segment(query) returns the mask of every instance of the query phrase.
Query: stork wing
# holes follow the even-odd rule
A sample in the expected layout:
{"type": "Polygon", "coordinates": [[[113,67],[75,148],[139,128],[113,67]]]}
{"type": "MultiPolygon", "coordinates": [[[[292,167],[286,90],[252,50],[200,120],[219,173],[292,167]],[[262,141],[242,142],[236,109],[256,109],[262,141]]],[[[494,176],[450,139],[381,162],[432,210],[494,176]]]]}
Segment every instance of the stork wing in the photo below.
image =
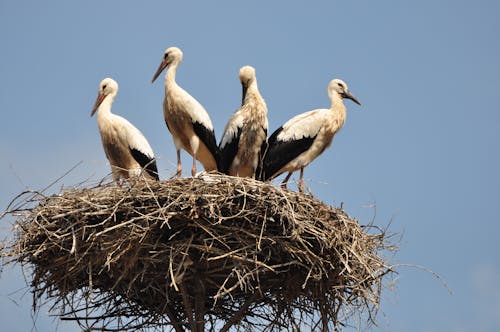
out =
{"type": "Polygon", "coordinates": [[[179,87],[178,93],[181,97],[181,99],[184,104],[183,110],[190,116],[194,132],[206,146],[215,159],[218,169],[220,169],[220,151],[217,145],[213,125],[209,116],[204,107],[193,97],[183,89],[179,87]]]}
{"type": "Polygon", "coordinates": [[[159,180],[159,177],[156,162],[153,151],[150,145],[140,130],[133,126],[129,121],[122,117],[120,117],[122,125],[127,129],[123,131],[127,134],[126,140],[128,144],[130,152],[133,157],[142,168],[154,179],[159,180]]]}
{"type": "Polygon", "coordinates": [[[302,138],[285,141],[277,139],[277,136],[283,131],[283,127],[279,127],[270,137],[268,143],[268,147],[264,157],[262,174],[260,178],[264,181],[268,180],[278,175],[277,172],[288,163],[310,148],[316,136],[302,138]]]}
{"type": "Polygon", "coordinates": [[[244,118],[240,109],[234,113],[230,119],[227,124],[219,147],[221,152],[221,167],[220,171],[227,174],[236,155],[238,151],[238,147],[243,125],[244,118]]]}
{"type": "Polygon", "coordinates": [[[310,148],[319,132],[322,126],[328,110],[319,109],[300,114],[287,121],[284,125],[276,130],[270,137],[268,141],[268,147],[264,157],[262,174],[261,175],[262,180],[268,180],[278,175],[277,172],[288,163],[310,148]]]}
{"type": "Polygon", "coordinates": [[[159,180],[159,177],[155,158],[150,158],[143,153],[139,150],[130,147],[130,151],[133,157],[139,164],[150,176],[156,180],[159,180]]]}
{"type": "Polygon", "coordinates": [[[282,127],[283,131],[279,135],[278,140],[297,140],[306,137],[312,137],[317,135],[324,123],[325,119],[327,119],[330,110],[324,109],[318,109],[310,111],[298,115],[285,122],[282,127]]]}
{"type": "Polygon", "coordinates": [[[203,124],[199,122],[193,121],[192,126],[193,124],[193,129],[195,133],[199,138],[207,147],[213,156],[216,162],[218,170],[222,169],[221,168],[221,162],[220,151],[216,143],[216,140],[214,130],[208,128],[203,124]]]}

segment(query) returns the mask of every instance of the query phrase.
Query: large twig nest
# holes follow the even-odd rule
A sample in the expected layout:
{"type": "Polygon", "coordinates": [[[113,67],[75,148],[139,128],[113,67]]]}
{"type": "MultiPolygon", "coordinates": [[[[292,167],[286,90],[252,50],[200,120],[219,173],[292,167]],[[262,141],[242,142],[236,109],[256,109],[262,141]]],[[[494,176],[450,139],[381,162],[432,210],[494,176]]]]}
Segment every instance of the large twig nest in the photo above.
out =
{"type": "Polygon", "coordinates": [[[147,328],[200,331],[204,329],[219,330],[251,328],[261,330],[314,328],[326,330],[349,323],[352,314],[363,314],[372,323],[379,303],[384,276],[393,271],[382,252],[395,249],[389,242],[385,231],[372,225],[362,226],[339,209],[326,205],[313,197],[285,190],[262,182],[213,174],[193,178],[180,178],[159,183],[143,182],[121,187],[110,184],[81,189],[66,189],[60,194],[47,197],[39,195],[32,196],[33,207],[8,211],[21,216],[16,223],[16,239],[2,254],[29,268],[32,273],[31,285],[36,309],[47,300],[63,319],[74,319],[87,329],[112,330],[147,328]]]}

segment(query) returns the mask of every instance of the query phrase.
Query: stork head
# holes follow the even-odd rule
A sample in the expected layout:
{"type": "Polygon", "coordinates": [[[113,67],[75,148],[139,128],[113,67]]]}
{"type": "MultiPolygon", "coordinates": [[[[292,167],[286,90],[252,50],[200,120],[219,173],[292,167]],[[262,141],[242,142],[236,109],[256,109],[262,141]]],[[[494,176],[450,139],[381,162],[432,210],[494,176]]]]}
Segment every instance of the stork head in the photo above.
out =
{"type": "Polygon", "coordinates": [[[118,91],[118,83],[114,80],[111,78],[104,78],[100,83],[98,91],[98,94],[91,112],[91,116],[93,116],[102,102],[103,102],[106,97],[110,95],[113,99],[115,97],[118,91]]]}
{"type": "Polygon", "coordinates": [[[174,62],[179,63],[182,61],[183,55],[182,51],[179,48],[175,47],[170,47],[165,50],[162,61],[159,66],[153,77],[152,82],[154,82],[164,69],[172,63],[174,62]]]}
{"type": "Polygon", "coordinates": [[[240,80],[243,85],[247,85],[248,86],[255,78],[255,70],[252,66],[248,66],[248,65],[240,68],[239,75],[240,80]]]}
{"type": "Polygon", "coordinates": [[[347,84],[343,81],[339,79],[335,79],[331,81],[330,82],[328,86],[328,93],[330,97],[334,96],[334,94],[335,94],[339,95],[341,99],[345,98],[350,99],[356,103],[356,104],[361,105],[361,103],[354,96],[349,90],[347,84]]]}
{"type": "Polygon", "coordinates": [[[256,78],[255,73],[255,69],[252,67],[247,65],[240,68],[239,74],[239,78],[242,85],[242,104],[244,102],[248,88],[252,82],[254,82],[256,78]]]}

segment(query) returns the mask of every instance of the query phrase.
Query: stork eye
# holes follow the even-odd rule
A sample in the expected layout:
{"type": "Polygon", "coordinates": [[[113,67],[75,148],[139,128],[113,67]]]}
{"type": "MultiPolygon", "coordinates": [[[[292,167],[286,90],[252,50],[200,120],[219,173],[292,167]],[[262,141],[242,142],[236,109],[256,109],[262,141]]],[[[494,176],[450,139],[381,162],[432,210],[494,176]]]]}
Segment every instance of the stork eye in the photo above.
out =
{"type": "Polygon", "coordinates": [[[106,83],[104,86],[103,84],[103,89],[104,91],[107,87],[106,83]]]}
{"type": "Polygon", "coordinates": [[[343,85],[341,83],[337,83],[339,87],[343,88],[343,85]]]}
{"type": "Polygon", "coordinates": [[[165,53],[164,55],[164,59],[167,59],[168,57],[168,53],[165,53]]]}

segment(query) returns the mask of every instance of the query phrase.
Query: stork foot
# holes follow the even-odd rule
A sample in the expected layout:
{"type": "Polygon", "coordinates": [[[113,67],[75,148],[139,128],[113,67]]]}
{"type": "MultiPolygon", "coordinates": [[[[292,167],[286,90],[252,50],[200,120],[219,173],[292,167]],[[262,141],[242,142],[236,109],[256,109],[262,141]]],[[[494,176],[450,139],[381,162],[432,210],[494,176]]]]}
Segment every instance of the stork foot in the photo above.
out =
{"type": "Polygon", "coordinates": [[[298,185],[298,189],[300,193],[304,193],[304,184],[303,180],[299,180],[298,185]]]}
{"type": "Polygon", "coordinates": [[[195,176],[197,172],[196,158],[197,157],[193,156],[193,162],[191,171],[192,177],[196,177],[195,176]]]}
{"type": "Polygon", "coordinates": [[[172,179],[181,177],[182,173],[182,165],[181,161],[180,150],[177,150],[177,166],[176,173],[170,178],[172,179]]]}
{"type": "Polygon", "coordinates": [[[283,189],[287,189],[287,185],[288,181],[290,178],[293,172],[289,172],[281,184],[281,186],[283,189]]]}
{"type": "Polygon", "coordinates": [[[173,176],[170,177],[170,179],[173,179],[181,177],[182,173],[182,169],[180,169],[178,168],[176,172],[173,176]]]}

